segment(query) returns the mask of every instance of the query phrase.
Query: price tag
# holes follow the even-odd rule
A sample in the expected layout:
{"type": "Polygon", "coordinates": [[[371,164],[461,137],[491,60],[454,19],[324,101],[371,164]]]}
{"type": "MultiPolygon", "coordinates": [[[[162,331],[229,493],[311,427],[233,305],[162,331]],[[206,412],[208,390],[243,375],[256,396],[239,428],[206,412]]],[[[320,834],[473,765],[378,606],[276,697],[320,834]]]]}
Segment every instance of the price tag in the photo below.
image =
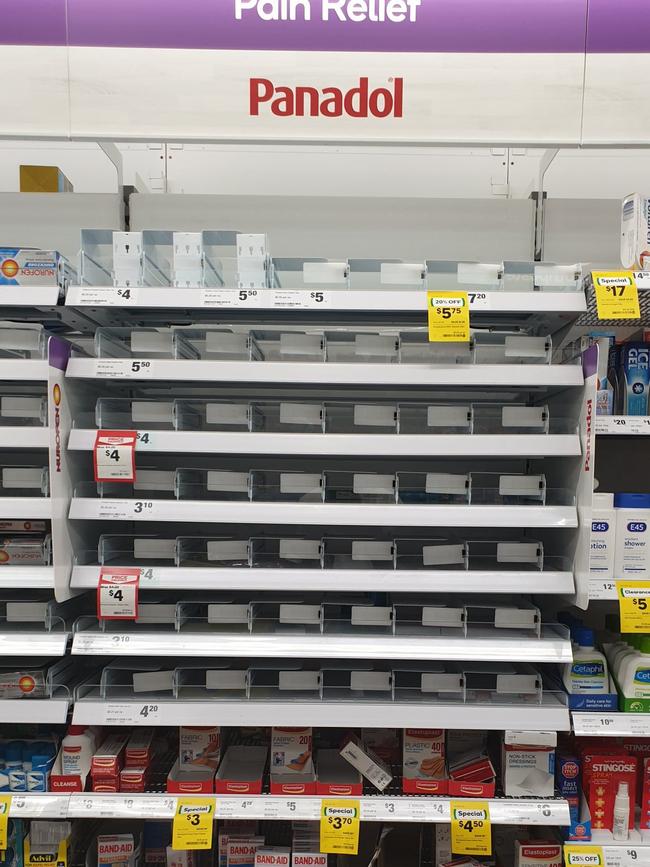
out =
{"type": "Polygon", "coordinates": [[[469,307],[468,293],[463,291],[455,292],[434,292],[428,291],[427,296],[429,342],[468,342],[470,338],[469,307]]]}
{"type": "Polygon", "coordinates": [[[101,567],[97,593],[97,615],[99,620],[135,620],[137,616],[140,568],[121,568],[101,567]]]}
{"type": "Polygon", "coordinates": [[[490,855],[492,851],[490,814],[488,801],[462,801],[452,800],[450,805],[451,821],[451,848],[453,854],[482,855],[490,855]]]}
{"type": "Polygon", "coordinates": [[[597,312],[598,318],[602,320],[625,319],[640,319],[640,312],[637,283],[633,272],[626,271],[614,272],[592,271],[592,277],[596,296],[597,312]]]}
{"type": "Polygon", "coordinates": [[[650,581],[616,581],[616,591],[619,602],[620,622],[620,629],[622,633],[645,633],[650,632],[650,581]]]}
{"type": "Polygon", "coordinates": [[[564,844],[564,855],[565,867],[604,867],[605,863],[602,846],[576,845],[564,844]]]}
{"type": "Polygon", "coordinates": [[[616,598],[616,586],[615,581],[592,578],[590,578],[588,584],[588,596],[589,600],[593,600],[612,599],[616,598]]]}
{"type": "Polygon", "coordinates": [[[94,474],[96,482],[112,481],[117,482],[135,482],[135,448],[137,436],[137,431],[115,431],[101,430],[97,432],[94,448],[94,474]]]}
{"type": "Polygon", "coordinates": [[[215,798],[197,798],[178,798],[173,822],[172,835],[172,848],[176,850],[187,850],[212,849],[213,826],[215,811],[215,798]]]}
{"type": "Polygon", "coordinates": [[[311,291],[305,290],[275,290],[273,293],[273,307],[312,309],[320,309],[332,306],[332,293],[321,290],[315,290],[311,291]]]}
{"type": "Polygon", "coordinates": [[[469,291],[467,293],[469,301],[470,310],[479,309],[490,309],[491,306],[489,292],[469,291]]]}
{"type": "Polygon", "coordinates": [[[360,823],[360,800],[323,799],[321,804],[320,821],[320,850],[324,853],[358,855],[358,850],[360,823]]]}
{"type": "Polygon", "coordinates": [[[2,794],[4,795],[0,795],[0,850],[6,850],[8,847],[8,822],[12,799],[11,795],[2,794]]]}
{"type": "Polygon", "coordinates": [[[138,305],[138,287],[92,286],[83,286],[79,288],[77,293],[78,299],[77,303],[81,305],[95,305],[102,306],[107,305],[134,306],[138,305]]]}

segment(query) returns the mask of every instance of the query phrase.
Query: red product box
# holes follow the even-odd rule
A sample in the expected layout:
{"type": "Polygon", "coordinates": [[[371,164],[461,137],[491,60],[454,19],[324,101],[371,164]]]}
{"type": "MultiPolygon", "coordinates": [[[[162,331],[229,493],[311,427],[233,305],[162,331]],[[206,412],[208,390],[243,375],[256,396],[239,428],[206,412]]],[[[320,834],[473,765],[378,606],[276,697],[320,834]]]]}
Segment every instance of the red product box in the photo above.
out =
{"type": "Polygon", "coordinates": [[[358,770],[351,765],[336,749],[319,749],[316,756],[317,781],[316,786],[316,795],[330,797],[360,797],[363,793],[362,777],[358,770]]]}
{"type": "Polygon", "coordinates": [[[120,779],[119,775],[112,776],[92,777],[92,792],[99,792],[116,793],[120,791],[120,779]]]}
{"type": "Polygon", "coordinates": [[[132,733],[127,743],[125,753],[125,767],[140,768],[146,767],[151,763],[152,757],[152,745],[154,737],[154,729],[141,729],[132,733]]]}
{"type": "Polygon", "coordinates": [[[120,792],[144,793],[149,779],[149,770],[146,766],[141,768],[127,767],[121,770],[119,777],[120,792]]]}
{"type": "Polygon", "coordinates": [[[231,746],[227,750],[218,770],[215,780],[215,792],[219,794],[261,794],[263,778],[268,760],[268,748],[257,746],[231,746]]]}
{"type": "Polygon", "coordinates": [[[642,795],[640,803],[641,807],[640,826],[641,830],[650,828],[650,758],[646,758],[643,762],[642,775],[642,795]]]}
{"type": "Polygon", "coordinates": [[[403,735],[403,767],[402,790],[404,794],[433,794],[444,795],[448,793],[448,780],[446,775],[445,758],[445,731],[440,729],[405,729],[403,735]]]}
{"type": "Polygon", "coordinates": [[[493,798],[495,794],[496,784],[496,774],[489,757],[482,755],[466,756],[460,758],[449,767],[449,773],[448,794],[452,796],[481,797],[493,798]]]}
{"type": "Polygon", "coordinates": [[[174,794],[212,794],[215,790],[215,769],[209,766],[181,767],[178,758],[167,775],[167,792],[174,794]]]}
{"type": "Polygon", "coordinates": [[[103,742],[91,760],[91,776],[96,777],[117,776],[124,764],[124,758],[126,746],[128,739],[128,735],[111,734],[103,742]]]}
{"type": "Polygon", "coordinates": [[[276,774],[272,773],[270,776],[270,795],[286,795],[290,796],[309,795],[317,795],[317,784],[316,777],[313,771],[311,773],[303,774],[276,774]]]}
{"type": "Polygon", "coordinates": [[[619,783],[627,782],[630,796],[629,828],[634,828],[635,797],[638,768],[638,758],[622,751],[617,753],[588,753],[583,756],[583,787],[587,797],[592,820],[592,830],[612,830],[614,803],[619,783]]]}

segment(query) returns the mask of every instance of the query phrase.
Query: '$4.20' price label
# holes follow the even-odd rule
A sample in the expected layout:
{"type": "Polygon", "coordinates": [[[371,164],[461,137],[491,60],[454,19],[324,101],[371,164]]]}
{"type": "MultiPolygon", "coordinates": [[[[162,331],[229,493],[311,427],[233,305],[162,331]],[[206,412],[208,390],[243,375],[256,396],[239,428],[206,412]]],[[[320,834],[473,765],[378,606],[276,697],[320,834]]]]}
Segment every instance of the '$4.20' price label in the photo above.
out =
{"type": "Polygon", "coordinates": [[[620,622],[621,633],[645,633],[650,632],[650,581],[616,581],[617,596],[619,600],[620,622]]]}

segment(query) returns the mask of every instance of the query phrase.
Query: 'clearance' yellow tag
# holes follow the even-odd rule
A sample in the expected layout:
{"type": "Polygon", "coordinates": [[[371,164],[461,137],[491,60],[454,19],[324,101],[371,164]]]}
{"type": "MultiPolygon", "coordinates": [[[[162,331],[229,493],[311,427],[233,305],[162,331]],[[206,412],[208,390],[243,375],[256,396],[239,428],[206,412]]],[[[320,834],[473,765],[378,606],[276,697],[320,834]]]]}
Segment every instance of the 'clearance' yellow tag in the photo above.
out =
{"type": "Polygon", "coordinates": [[[580,845],[564,844],[564,855],[565,867],[604,867],[605,863],[604,858],[602,846],[580,845]]]}
{"type": "Polygon", "coordinates": [[[470,336],[469,302],[467,292],[462,291],[448,292],[428,291],[427,296],[428,320],[429,342],[469,342],[470,336]]]}
{"type": "Polygon", "coordinates": [[[629,271],[612,272],[594,271],[592,277],[596,296],[597,312],[598,318],[602,320],[621,319],[640,319],[640,312],[637,283],[634,273],[629,271]]]}
{"type": "Polygon", "coordinates": [[[172,848],[176,850],[212,849],[213,825],[215,810],[215,799],[208,797],[195,797],[193,798],[178,798],[172,831],[172,848]]]}
{"type": "Polygon", "coordinates": [[[650,581],[616,581],[617,596],[619,601],[620,623],[620,633],[650,633],[650,581]]]}
{"type": "Polygon", "coordinates": [[[451,827],[451,849],[453,854],[482,855],[491,855],[492,851],[489,805],[487,801],[463,801],[451,800],[450,805],[451,827]]]}
{"type": "Polygon", "coordinates": [[[0,797],[0,850],[6,850],[8,847],[8,821],[12,798],[11,795],[2,794],[0,797]]]}
{"type": "Polygon", "coordinates": [[[320,850],[324,853],[358,855],[358,850],[360,823],[360,800],[323,799],[321,804],[320,825],[320,850]]]}

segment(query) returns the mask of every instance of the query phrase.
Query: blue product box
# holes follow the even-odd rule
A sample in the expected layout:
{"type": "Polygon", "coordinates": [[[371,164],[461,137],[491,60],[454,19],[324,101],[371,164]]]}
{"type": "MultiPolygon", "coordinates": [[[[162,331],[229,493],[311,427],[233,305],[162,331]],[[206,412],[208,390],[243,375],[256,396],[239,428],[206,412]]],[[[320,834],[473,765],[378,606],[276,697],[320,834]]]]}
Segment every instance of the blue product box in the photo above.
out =
{"type": "Polygon", "coordinates": [[[621,347],[620,362],[619,360],[624,405],[623,406],[623,414],[637,416],[648,416],[650,387],[650,343],[628,343],[621,347]]]}
{"type": "Polygon", "coordinates": [[[561,796],[569,802],[570,815],[572,824],[579,821],[581,768],[579,757],[571,755],[558,754],[556,758],[556,786],[561,796]]]}

